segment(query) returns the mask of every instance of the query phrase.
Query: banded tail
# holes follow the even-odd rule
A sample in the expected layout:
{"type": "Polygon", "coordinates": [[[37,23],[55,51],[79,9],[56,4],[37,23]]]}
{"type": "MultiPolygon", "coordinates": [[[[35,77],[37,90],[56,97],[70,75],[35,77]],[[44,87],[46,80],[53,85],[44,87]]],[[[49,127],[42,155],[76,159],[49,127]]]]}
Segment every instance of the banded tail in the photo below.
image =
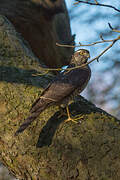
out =
{"type": "Polygon", "coordinates": [[[35,119],[39,116],[42,111],[46,109],[46,108],[49,104],[45,99],[41,98],[37,99],[37,101],[35,103],[34,102],[30,111],[30,113],[31,113],[29,117],[28,115],[28,119],[27,117],[24,122],[15,133],[15,137],[16,136],[20,133],[24,131],[35,119]]]}

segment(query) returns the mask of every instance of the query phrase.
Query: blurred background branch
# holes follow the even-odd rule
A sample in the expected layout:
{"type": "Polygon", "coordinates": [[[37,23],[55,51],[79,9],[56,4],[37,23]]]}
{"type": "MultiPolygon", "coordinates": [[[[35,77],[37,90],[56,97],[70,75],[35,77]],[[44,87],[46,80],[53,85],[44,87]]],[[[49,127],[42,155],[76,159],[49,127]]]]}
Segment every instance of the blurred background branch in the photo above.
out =
{"type": "Polygon", "coordinates": [[[96,2],[94,3],[87,1],[89,0],[84,1],[78,0],[74,0],[77,1],[73,4],[75,5],[79,5],[77,4],[82,3],[86,4],[91,5],[101,6],[111,8],[118,12],[120,12],[120,10],[115,7],[111,5],[103,4],[99,3],[97,0],[93,0],[96,2]]]}

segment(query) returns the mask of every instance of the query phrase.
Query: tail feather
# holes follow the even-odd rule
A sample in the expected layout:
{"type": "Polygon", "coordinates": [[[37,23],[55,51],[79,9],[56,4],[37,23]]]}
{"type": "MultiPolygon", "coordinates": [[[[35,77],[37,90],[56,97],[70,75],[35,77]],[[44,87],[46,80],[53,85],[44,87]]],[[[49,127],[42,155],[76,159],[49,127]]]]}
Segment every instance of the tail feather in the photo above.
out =
{"type": "Polygon", "coordinates": [[[20,133],[24,131],[35,119],[39,116],[40,112],[38,113],[33,113],[26,119],[25,120],[23,124],[21,125],[20,125],[19,129],[15,132],[15,136],[16,136],[20,133]]]}
{"type": "Polygon", "coordinates": [[[30,108],[30,113],[32,113],[36,112],[40,110],[41,112],[41,107],[43,109],[44,108],[45,110],[44,106],[45,108],[47,104],[48,105],[50,103],[49,100],[41,98],[38,98],[32,105],[31,110],[30,108]]]}
{"type": "Polygon", "coordinates": [[[19,129],[15,132],[15,136],[16,136],[20,133],[24,131],[34,120],[38,117],[43,110],[45,110],[48,105],[49,104],[44,103],[40,103],[37,105],[36,103],[35,108],[33,106],[34,110],[32,109],[30,110],[30,114],[31,113],[29,117],[25,119],[24,123],[21,125],[20,125],[19,129]]]}

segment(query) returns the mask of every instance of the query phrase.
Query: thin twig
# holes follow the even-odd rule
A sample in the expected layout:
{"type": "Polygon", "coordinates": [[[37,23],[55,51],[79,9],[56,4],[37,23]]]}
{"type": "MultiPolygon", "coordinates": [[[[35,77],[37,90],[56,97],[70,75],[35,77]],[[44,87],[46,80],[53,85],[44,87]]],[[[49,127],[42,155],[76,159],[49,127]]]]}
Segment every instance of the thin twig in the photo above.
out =
{"type": "Polygon", "coordinates": [[[77,46],[72,45],[62,44],[56,43],[57,46],[64,47],[72,47],[70,48],[80,47],[80,45],[75,45],[77,46]]]}
{"type": "Polygon", "coordinates": [[[120,33],[120,30],[118,30],[112,27],[112,26],[109,22],[108,24],[110,28],[113,32],[116,32],[120,33]]]}
{"type": "Polygon", "coordinates": [[[39,76],[37,75],[42,76],[48,74],[49,71],[47,70],[46,69],[44,73],[40,73],[32,74],[32,76],[39,76]]]}
{"type": "Polygon", "coordinates": [[[86,1],[85,3],[85,1],[77,0],[75,1],[78,1],[73,4],[76,5],[80,3],[88,4],[91,5],[95,5],[99,6],[108,7],[114,9],[116,11],[120,12],[120,10],[115,7],[111,5],[103,4],[97,2],[96,4],[96,2],[94,3],[86,1]]]}
{"type": "Polygon", "coordinates": [[[106,48],[97,56],[91,60],[87,63],[86,64],[86,65],[89,64],[94,61],[97,60],[107,51],[119,40],[120,40],[120,37],[116,39],[106,48]]]}
{"type": "MultiPolygon", "coordinates": [[[[116,39],[109,40],[105,40],[101,34],[100,35],[100,39],[103,41],[98,41],[88,44],[83,44],[80,42],[79,41],[79,45],[72,45],[62,44],[56,43],[57,46],[64,47],[72,47],[72,48],[84,46],[92,46],[100,43],[111,42],[112,42],[116,39]]],[[[113,32],[117,32],[120,33],[120,30],[118,30],[112,27],[113,26],[109,23],[108,22],[109,27],[113,32]]]]}
{"type": "Polygon", "coordinates": [[[71,68],[70,68],[65,69],[69,71],[77,68],[83,67],[87,65],[96,60],[98,61],[99,58],[107,51],[119,40],[120,40],[120,36],[119,38],[115,39],[109,46],[102,51],[99,55],[92,59],[88,62],[79,66],[78,66],[71,68]]]}
{"type": "Polygon", "coordinates": [[[109,46],[102,51],[99,55],[92,59],[88,62],[79,66],[77,66],[72,68],[68,68],[65,70],[69,70],[67,71],[72,70],[74,70],[72,69],[83,67],[87,65],[96,60],[98,61],[99,58],[107,51],[119,40],[120,40],[120,36],[118,36],[118,37],[112,40],[104,40],[103,43],[104,41],[111,42],[112,42],[109,46]]]}
{"type": "Polygon", "coordinates": [[[86,46],[91,46],[101,43],[109,42],[113,42],[114,39],[110,40],[105,40],[100,37],[102,40],[103,41],[97,41],[89,44],[85,44],[79,43],[79,45],[73,45],[75,46],[71,45],[68,45],[56,43],[57,46],[64,47],[75,47],[73,48],[77,47],[86,46]]]}
{"type": "MultiPolygon", "coordinates": [[[[112,42],[109,46],[104,49],[99,55],[92,59],[88,62],[79,66],[76,66],[71,68],[67,68],[66,71],[70,71],[77,68],[83,67],[87,65],[96,60],[98,61],[101,56],[107,51],[119,40],[120,40],[120,36],[118,36],[118,37],[112,40],[104,40],[102,37],[103,40],[102,41],[98,41],[90,44],[82,45],[80,46],[90,46],[100,43],[108,42],[112,42]]],[[[43,68],[46,72],[47,70],[47,73],[50,71],[60,71],[64,69],[60,68],[43,68]]],[[[64,45],[63,45],[56,43],[57,45],[62,46],[66,46],[64,45]]],[[[46,74],[46,73],[42,73],[44,74],[40,74],[42,75],[46,74]]],[[[69,47],[69,45],[66,45],[67,46],[69,47]]]]}

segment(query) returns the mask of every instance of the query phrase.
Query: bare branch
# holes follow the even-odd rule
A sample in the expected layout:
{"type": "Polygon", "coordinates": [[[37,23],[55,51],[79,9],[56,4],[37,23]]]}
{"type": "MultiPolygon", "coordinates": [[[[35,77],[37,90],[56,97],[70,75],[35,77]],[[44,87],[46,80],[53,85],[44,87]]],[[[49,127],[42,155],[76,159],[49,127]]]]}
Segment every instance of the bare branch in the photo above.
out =
{"type": "Polygon", "coordinates": [[[87,63],[85,64],[90,64],[92,62],[96,60],[98,61],[101,56],[107,51],[119,40],[120,40],[120,36],[117,37],[119,38],[114,39],[110,45],[106,48],[97,56],[91,60],[87,63]]]}
{"type": "Polygon", "coordinates": [[[32,74],[32,76],[39,76],[37,75],[42,76],[48,74],[50,72],[47,70],[46,69],[44,73],[40,73],[32,74]]]}
{"type": "MultiPolygon", "coordinates": [[[[104,49],[99,55],[92,59],[88,62],[79,66],[76,66],[71,68],[67,68],[66,70],[67,72],[66,73],[74,69],[78,68],[83,67],[91,63],[96,60],[99,61],[99,59],[104,53],[105,55],[105,51],[106,53],[119,39],[120,41],[120,36],[119,36],[116,38],[112,40],[104,40],[101,34],[100,37],[102,40],[103,41],[100,41],[94,42],[90,44],[82,45],[82,44],[78,46],[64,45],[62,45],[58,43],[56,43],[57,46],[66,47],[74,47],[87,46],[91,46],[96,44],[108,42],[112,42],[109,46],[104,49]]],[[[50,71],[60,71],[64,69],[60,68],[42,68],[47,72],[39,75],[43,75],[44,75],[48,73],[50,71]]],[[[40,74],[36,74],[38,75],[40,74]]]]}
{"type": "Polygon", "coordinates": [[[86,1],[87,2],[80,0],[75,0],[78,1],[73,4],[76,5],[80,3],[82,3],[91,5],[95,5],[99,6],[108,7],[113,9],[118,12],[120,12],[120,10],[115,7],[111,5],[103,4],[99,3],[95,0],[95,3],[90,2],[86,1]]]}
{"type": "Polygon", "coordinates": [[[113,32],[116,32],[120,33],[120,30],[118,30],[112,27],[112,26],[109,22],[108,24],[110,28],[113,32]]]}
{"type": "Polygon", "coordinates": [[[72,48],[76,47],[80,47],[80,45],[75,46],[73,45],[62,44],[56,43],[57,46],[64,47],[72,47],[72,48]]]}
{"type": "MultiPolygon", "coordinates": [[[[112,42],[116,39],[109,40],[105,40],[102,35],[101,33],[100,36],[101,41],[97,41],[89,44],[83,44],[80,42],[79,41],[79,45],[72,45],[62,44],[56,43],[57,46],[64,47],[72,47],[72,48],[84,46],[91,46],[101,43],[112,42]]],[[[120,30],[118,30],[112,27],[112,26],[109,22],[108,24],[110,28],[113,32],[117,32],[120,33],[120,30]]],[[[117,39],[118,39],[118,38],[117,37],[117,39]]]]}
{"type": "Polygon", "coordinates": [[[102,36],[100,34],[100,39],[101,37],[102,41],[98,41],[88,44],[83,44],[79,43],[79,45],[73,45],[75,46],[71,45],[67,45],[56,43],[57,46],[64,47],[71,47],[75,48],[76,47],[87,46],[91,46],[101,43],[109,42],[113,42],[114,40],[115,39],[111,40],[104,40],[102,36]]]}

